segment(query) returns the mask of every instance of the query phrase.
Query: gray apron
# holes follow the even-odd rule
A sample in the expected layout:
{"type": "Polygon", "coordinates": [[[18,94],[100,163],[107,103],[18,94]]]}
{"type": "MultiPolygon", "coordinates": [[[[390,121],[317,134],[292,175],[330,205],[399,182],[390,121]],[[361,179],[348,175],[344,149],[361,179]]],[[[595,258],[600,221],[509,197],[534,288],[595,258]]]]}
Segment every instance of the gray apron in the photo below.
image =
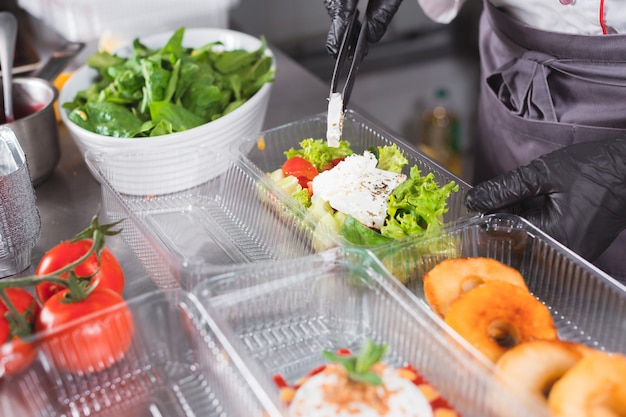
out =
{"type": "MultiPolygon", "coordinates": [[[[530,27],[509,16],[485,0],[480,25],[481,81],[478,117],[478,132],[475,149],[475,171],[473,181],[477,183],[523,165],[544,154],[573,143],[614,138],[626,135],[626,35],[587,36],[548,32],[530,27]]],[[[626,231],[612,245],[596,262],[597,266],[622,281],[626,280],[626,231]]]]}

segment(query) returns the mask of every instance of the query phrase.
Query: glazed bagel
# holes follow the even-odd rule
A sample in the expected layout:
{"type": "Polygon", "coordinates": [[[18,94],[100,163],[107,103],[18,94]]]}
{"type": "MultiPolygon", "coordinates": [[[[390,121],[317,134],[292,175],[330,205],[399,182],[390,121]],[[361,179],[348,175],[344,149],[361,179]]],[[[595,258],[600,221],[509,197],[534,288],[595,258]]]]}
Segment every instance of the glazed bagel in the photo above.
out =
{"type": "Polygon", "coordinates": [[[444,318],[445,322],[493,362],[497,361],[503,353],[519,343],[537,339],[548,340],[557,339],[557,332],[549,310],[525,289],[507,282],[495,281],[488,281],[461,295],[451,303],[447,313],[444,318]]]}
{"type": "Polygon", "coordinates": [[[595,350],[581,344],[560,340],[533,340],[515,346],[502,354],[496,364],[496,375],[510,384],[511,388],[524,395],[530,395],[537,401],[547,404],[548,396],[553,386],[562,376],[585,356],[595,350]]]}
{"type": "Polygon", "coordinates": [[[611,354],[598,351],[591,354],[586,355],[556,382],[553,387],[548,399],[548,405],[554,417],[621,417],[626,416],[626,356],[621,354],[611,354]]]}
{"type": "Polygon", "coordinates": [[[457,297],[482,283],[492,281],[504,281],[520,287],[528,291],[525,281],[519,271],[492,258],[481,257],[463,258],[448,259],[439,263],[423,276],[424,291],[426,300],[432,309],[443,318],[447,313],[450,305],[457,297]]]}

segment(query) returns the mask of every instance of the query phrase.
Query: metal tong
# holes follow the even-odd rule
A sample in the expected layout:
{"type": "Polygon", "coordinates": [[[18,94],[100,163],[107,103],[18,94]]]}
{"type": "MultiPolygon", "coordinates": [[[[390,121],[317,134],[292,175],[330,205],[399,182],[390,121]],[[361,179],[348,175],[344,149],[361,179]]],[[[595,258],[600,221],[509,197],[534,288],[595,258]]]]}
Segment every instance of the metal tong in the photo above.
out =
{"type": "Polygon", "coordinates": [[[343,89],[341,93],[343,98],[343,106],[342,110],[345,111],[350,98],[357,72],[361,63],[367,48],[366,39],[366,34],[367,26],[365,20],[363,21],[355,44],[351,44],[354,40],[354,32],[356,29],[360,11],[356,10],[351,19],[347,27],[342,40],[335,65],[331,81],[330,95],[337,92],[338,84],[341,79],[346,62],[346,60],[351,58],[350,66],[343,89]]]}
{"type": "Polygon", "coordinates": [[[359,66],[367,50],[366,35],[367,25],[364,19],[361,23],[361,28],[354,44],[355,34],[360,11],[356,10],[349,22],[343,37],[337,57],[331,81],[328,111],[327,141],[329,145],[334,147],[339,146],[339,142],[342,134],[344,114],[346,110],[352,91],[359,66]],[[338,93],[338,86],[347,65],[348,60],[350,61],[347,75],[342,91],[338,93]]]}

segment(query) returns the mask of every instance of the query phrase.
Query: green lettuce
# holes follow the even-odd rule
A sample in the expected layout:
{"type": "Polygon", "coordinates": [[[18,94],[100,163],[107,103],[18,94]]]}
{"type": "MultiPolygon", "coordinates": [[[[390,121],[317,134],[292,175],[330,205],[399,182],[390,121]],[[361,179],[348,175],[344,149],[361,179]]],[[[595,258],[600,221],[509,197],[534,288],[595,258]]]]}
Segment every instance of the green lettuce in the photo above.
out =
{"type": "MultiPolygon", "coordinates": [[[[448,210],[447,201],[451,193],[458,191],[459,186],[452,181],[442,187],[435,181],[433,173],[422,176],[418,167],[414,165],[410,170],[409,178],[396,188],[389,197],[386,220],[380,232],[367,227],[352,216],[335,212],[327,202],[319,203],[323,200],[315,200],[312,205],[307,192],[299,187],[295,178],[282,178],[282,171],[279,169],[270,175],[282,188],[287,189],[289,193],[308,209],[307,215],[317,226],[314,238],[316,248],[326,248],[329,244],[320,237],[326,233],[339,234],[350,243],[357,245],[375,247],[404,237],[437,233],[443,225],[443,215],[448,210]]],[[[300,142],[300,149],[291,148],[284,153],[287,159],[297,156],[303,157],[315,165],[320,172],[333,166],[332,161],[354,154],[347,141],[341,141],[339,147],[328,147],[326,140],[309,138],[300,142]]],[[[385,146],[373,146],[367,149],[378,158],[377,168],[398,173],[408,164],[408,160],[396,144],[385,146]]]]}
{"type": "Polygon", "coordinates": [[[340,233],[347,241],[356,245],[371,246],[375,246],[386,243],[392,240],[392,238],[385,236],[366,226],[352,216],[347,215],[341,227],[340,233]]]}
{"type": "Polygon", "coordinates": [[[377,160],[378,158],[377,168],[387,171],[397,173],[401,173],[404,166],[408,164],[408,160],[397,146],[396,143],[388,146],[377,146],[377,160]]]}
{"type": "Polygon", "coordinates": [[[396,239],[423,234],[427,232],[432,233],[440,229],[443,223],[443,215],[448,211],[447,200],[451,193],[458,191],[458,185],[453,181],[440,187],[435,180],[432,172],[423,177],[418,167],[414,165],[410,171],[410,177],[393,191],[389,198],[387,216],[385,224],[381,229],[381,234],[396,239]]]}
{"type": "Polygon", "coordinates": [[[325,139],[315,139],[309,138],[300,142],[301,149],[297,149],[291,148],[284,153],[287,159],[289,159],[295,156],[299,156],[311,162],[320,172],[332,168],[332,161],[341,158],[354,154],[347,141],[340,141],[339,147],[330,147],[325,139]]]}
{"type": "Polygon", "coordinates": [[[305,207],[309,207],[311,205],[311,201],[309,193],[307,189],[299,188],[301,189],[291,194],[291,198],[292,197],[301,204],[305,207]]]}

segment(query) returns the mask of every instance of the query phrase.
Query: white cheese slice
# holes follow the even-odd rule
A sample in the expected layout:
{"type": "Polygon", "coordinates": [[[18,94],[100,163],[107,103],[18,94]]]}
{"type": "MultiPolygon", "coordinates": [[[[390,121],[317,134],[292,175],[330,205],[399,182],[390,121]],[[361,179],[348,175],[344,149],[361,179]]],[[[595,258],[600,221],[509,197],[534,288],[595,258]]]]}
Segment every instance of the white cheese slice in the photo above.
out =
{"type": "Polygon", "coordinates": [[[343,98],[341,93],[334,93],[330,95],[327,117],[327,143],[329,147],[338,147],[341,139],[344,120],[343,103],[343,98]]]}
{"type": "Polygon", "coordinates": [[[392,191],[399,185],[406,180],[406,175],[394,173],[376,168],[377,160],[372,153],[365,151],[363,155],[355,154],[347,157],[332,169],[321,173],[314,178],[312,183],[313,191],[313,198],[320,198],[329,202],[330,206],[336,210],[351,215],[366,226],[379,229],[383,226],[386,215],[388,198],[392,191]]]}

